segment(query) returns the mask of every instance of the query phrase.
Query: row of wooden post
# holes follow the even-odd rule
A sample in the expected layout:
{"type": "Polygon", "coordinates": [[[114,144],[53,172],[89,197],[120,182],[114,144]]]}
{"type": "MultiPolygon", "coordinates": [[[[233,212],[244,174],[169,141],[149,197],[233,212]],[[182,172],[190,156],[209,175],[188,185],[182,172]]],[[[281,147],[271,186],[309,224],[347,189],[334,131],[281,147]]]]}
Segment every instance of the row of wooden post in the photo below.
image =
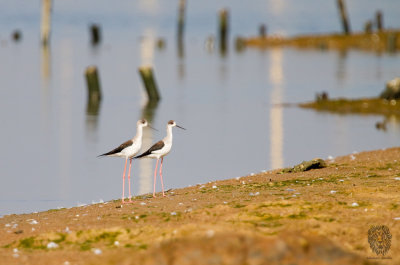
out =
{"type": "MultiPolygon", "coordinates": [[[[87,97],[87,113],[91,115],[97,115],[102,96],[100,81],[98,70],[96,66],[90,66],[86,68],[85,74],[88,94],[87,97]]],[[[160,94],[159,94],[152,67],[148,66],[141,66],[138,70],[146,90],[148,97],[148,104],[155,106],[161,98],[160,94]]]]}

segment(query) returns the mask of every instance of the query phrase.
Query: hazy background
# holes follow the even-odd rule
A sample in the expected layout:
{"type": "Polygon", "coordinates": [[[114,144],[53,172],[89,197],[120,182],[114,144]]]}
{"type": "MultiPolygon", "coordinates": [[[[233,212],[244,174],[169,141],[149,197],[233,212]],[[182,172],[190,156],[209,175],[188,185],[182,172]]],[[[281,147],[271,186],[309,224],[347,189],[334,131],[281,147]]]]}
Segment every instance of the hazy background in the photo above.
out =
{"type": "MultiPolygon", "coordinates": [[[[335,115],[318,113],[293,107],[278,107],[279,103],[295,103],[313,100],[317,92],[327,91],[330,97],[376,97],[383,89],[386,82],[400,75],[399,54],[381,54],[351,50],[346,52],[313,50],[279,49],[260,50],[249,48],[239,53],[235,51],[233,41],[236,36],[256,36],[261,22],[267,25],[269,34],[291,36],[300,34],[340,32],[341,26],[335,1],[260,0],[245,2],[239,0],[219,1],[187,1],[184,56],[177,56],[176,33],[178,1],[159,1],[155,0],[125,1],[86,0],[78,1],[53,1],[51,45],[47,51],[40,46],[40,1],[0,0],[0,147],[0,215],[74,206],[95,201],[120,198],[124,160],[119,158],[96,158],[100,154],[108,151],[134,136],[136,121],[141,118],[146,96],[137,68],[145,63],[153,65],[162,100],[155,111],[152,123],[159,131],[145,130],[144,149],[165,136],[165,127],[168,120],[173,119],[188,130],[174,129],[173,151],[164,159],[164,181],[167,188],[176,188],[288,166],[317,157],[325,158],[360,151],[397,146],[400,139],[400,125],[389,121],[387,132],[375,130],[375,122],[383,120],[381,116],[335,115]],[[84,71],[91,64],[99,68],[103,96],[98,115],[88,115],[86,111],[87,95],[84,71]],[[225,56],[220,55],[216,42],[214,49],[205,49],[206,38],[217,35],[217,13],[222,7],[230,10],[230,45],[225,56]],[[95,48],[90,45],[89,26],[92,22],[102,25],[102,43],[95,48]],[[19,43],[12,42],[11,35],[16,28],[22,32],[22,39],[19,43]],[[162,37],[166,43],[165,49],[158,49],[155,42],[162,37]]],[[[396,0],[371,1],[352,0],[346,1],[352,30],[361,31],[366,20],[372,19],[378,9],[384,13],[384,27],[400,28],[400,2],[396,0]]],[[[152,191],[153,160],[140,160],[133,163],[133,189],[136,195],[152,191]]]]}

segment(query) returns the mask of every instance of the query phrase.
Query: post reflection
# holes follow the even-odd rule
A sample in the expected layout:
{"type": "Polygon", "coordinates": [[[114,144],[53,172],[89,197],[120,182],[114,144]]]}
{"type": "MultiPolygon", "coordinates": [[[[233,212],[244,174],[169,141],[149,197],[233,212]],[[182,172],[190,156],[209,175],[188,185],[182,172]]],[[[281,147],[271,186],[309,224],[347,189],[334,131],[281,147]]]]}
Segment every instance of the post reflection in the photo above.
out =
{"type": "MultiPolygon", "coordinates": [[[[139,187],[138,194],[144,194],[148,193],[152,191],[152,179],[151,177],[153,172],[152,159],[139,159],[138,161],[140,170],[139,171],[139,187]]],[[[156,33],[151,29],[145,29],[145,35],[146,37],[142,40],[140,49],[142,65],[153,65],[154,57],[154,41],[156,33]]],[[[155,116],[158,105],[158,101],[154,100],[152,101],[147,98],[143,96],[142,113],[142,117],[145,118],[152,126],[155,116]]],[[[144,131],[142,145],[143,150],[147,150],[153,143],[153,131],[150,129],[144,131]]],[[[145,91],[144,87],[142,91],[145,91]]]]}
{"type": "MultiPolygon", "coordinates": [[[[138,194],[144,194],[148,193],[152,191],[152,184],[151,179],[152,173],[152,159],[140,159],[139,162],[140,166],[139,183],[139,189],[138,194]]],[[[142,111],[142,117],[148,121],[151,126],[153,122],[156,113],[158,105],[158,101],[147,101],[145,105],[143,106],[142,111]]],[[[153,143],[153,131],[150,129],[146,130],[143,136],[142,145],[144,149],[149,148],[153,143]]]]}
{"type": "Polygon", "coordinates": [[[49,116],[51,112],[50,109],[50,93],[49,89],[50,85],[51,67],[51,62],[50,49],[49,45],[42,45],[41,48],[41,70],[42,92],[42,105],[41,103],[42,109],[42,120],[45,126],[44,131],[48,131],[49,126],[48,121],[50,120],[49,116]]]}
{"type": "Polygon", "coordinates": [[[282,103],[283,95],[283,86],[284,80],[282,64],[282,52],[280,48],[271,49],[271,63],[269,75],[269,79],[273,85],[270,98],[272,107],[270,113],[270,157],[271,165],[272,169],[281,168],[283,167],[283,110],[281,106],[273,105],[282,103]]]}

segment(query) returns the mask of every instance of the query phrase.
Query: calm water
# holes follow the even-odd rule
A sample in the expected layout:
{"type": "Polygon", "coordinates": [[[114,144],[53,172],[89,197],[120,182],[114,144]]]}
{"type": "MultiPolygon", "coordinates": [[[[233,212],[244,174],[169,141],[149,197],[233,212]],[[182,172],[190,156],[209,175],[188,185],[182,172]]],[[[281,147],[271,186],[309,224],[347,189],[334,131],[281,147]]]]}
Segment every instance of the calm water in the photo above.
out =
{"type": "MultiPolygon", "coordinates": [[[[282,108],[275,104],[300,102],[312,100],[316,92],[327,91],[331,97],[367,97],[379,94],[387,81],[399,75],[399,54],[380,54],[350,51],[344,54],[334,51],[283,49],[259,50],[251,48],[237,54],[231,45],[226,56],[221,56],[217,49],[205,49],[205,40],[216,33],[216,12],[223,7],[229,7],[231,14],[231,39],[238,35],[248,36],[256,34],[259,23],[267,23],[269,33],[287,35],[341,31],[335,1],[322,2],[317,0],[297,1],[252,1],[245,6],[242,1],[188,1],[184,56],[178,56],[175,40],[175,30],[178,1],[114,1],[110,7],[110,1],[56,1],[53,10],[51,46],[49,50],[42,50],[39,44],[40,12],[40,1],[0,1],[0,114],[1,128],[0,147],[0,215],[35,211],[119,198],[121,194],[121,177],[125,160],[118,158],[96,158],[98,154],[108,151],[134,135],[136,122],[143,114],[146,99],[137,68],[144,64],[153,64],[162,99],[152,118],[152,125],[160,131],[145,130],[144,149],[165,136],[165,123],[171,118],[188,131],[175,129],[173,151],[164,159],[164,176],[167,189],[187,186],[292,165],[307,159],[343,155],[353,152],[397,146],[400,139],[400,124],[390,122],[386,132],[376,130],[374,124],[383,117],[322,114],[294,107],[282,108]],[[98,65],[103,95],[98,115],[87,115],[86,85],[83,73],[88,65],[98,65]],[[103,42],[96,49],[89,45],[88,25],[93,22],[102,24],[103,42]],[[10,38],[11,32],[18,27],[24,35],[21,42],[13,43],[10,38]],[[155,40],[160,37],[166,39],[166,48],[156,49],[155,40]]],[[[383,10],[385,27],[400,28],[400,2],[396,0],[374,1],[353,0],[348,2],[352,29],[361,30],[365,21],[373,17],[377,9],[383,10]]],[[[152,191],[153,160],[140,160],[133,163],[133,188],[136,195],[152,191]]]]}

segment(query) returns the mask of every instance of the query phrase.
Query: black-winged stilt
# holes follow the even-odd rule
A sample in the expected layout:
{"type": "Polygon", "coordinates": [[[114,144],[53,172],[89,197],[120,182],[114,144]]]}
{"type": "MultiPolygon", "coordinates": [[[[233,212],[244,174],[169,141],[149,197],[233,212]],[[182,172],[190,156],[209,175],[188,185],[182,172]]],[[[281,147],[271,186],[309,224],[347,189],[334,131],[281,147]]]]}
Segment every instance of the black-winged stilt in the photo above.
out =
{"type": "Polygon", "coordinates": [[[131,188],[130,177],[132,160],[131,158],[135,156],[140,150],[142,145],[143,127],[150,126],[148,127],[152,128],[145,119],[142,119],[137,122],[137,132],[135,136],[131,139],[123,143],[114,149],[110,151],[98,156],[114,156],[121,157],[125,158],[125,165],[123,175],[122,199],[122,203],[125,203],[124,199],[125,181],[125,177],[127,162],[129,158],[130,160],[128,176],[129,196],[129,203],[132,203],[131,196],[131,188]]]}
{"type": "Polygon", "coordinates": [[[186,129],[177,125],[175,121],[171,120],[167,123],[167,133],[166,137],[162,140],[159,141],[152,146],[145,152],[144,153],[133,158],[133,159],[142,158],[156,158],[157,160],[154,173],[153,196],[154,198],[155,196],[156,177],[157,171],[158,163],[161,158],[160,169],[160,176],[162,187],[163,196],[165,196],[164,189],[162,173],[163,157],[167,155],[170,151],[172,146],[172,142],[173,138],[172,133],[172,128],[176,126],[178,128],[186,130],[186,129]]]}

